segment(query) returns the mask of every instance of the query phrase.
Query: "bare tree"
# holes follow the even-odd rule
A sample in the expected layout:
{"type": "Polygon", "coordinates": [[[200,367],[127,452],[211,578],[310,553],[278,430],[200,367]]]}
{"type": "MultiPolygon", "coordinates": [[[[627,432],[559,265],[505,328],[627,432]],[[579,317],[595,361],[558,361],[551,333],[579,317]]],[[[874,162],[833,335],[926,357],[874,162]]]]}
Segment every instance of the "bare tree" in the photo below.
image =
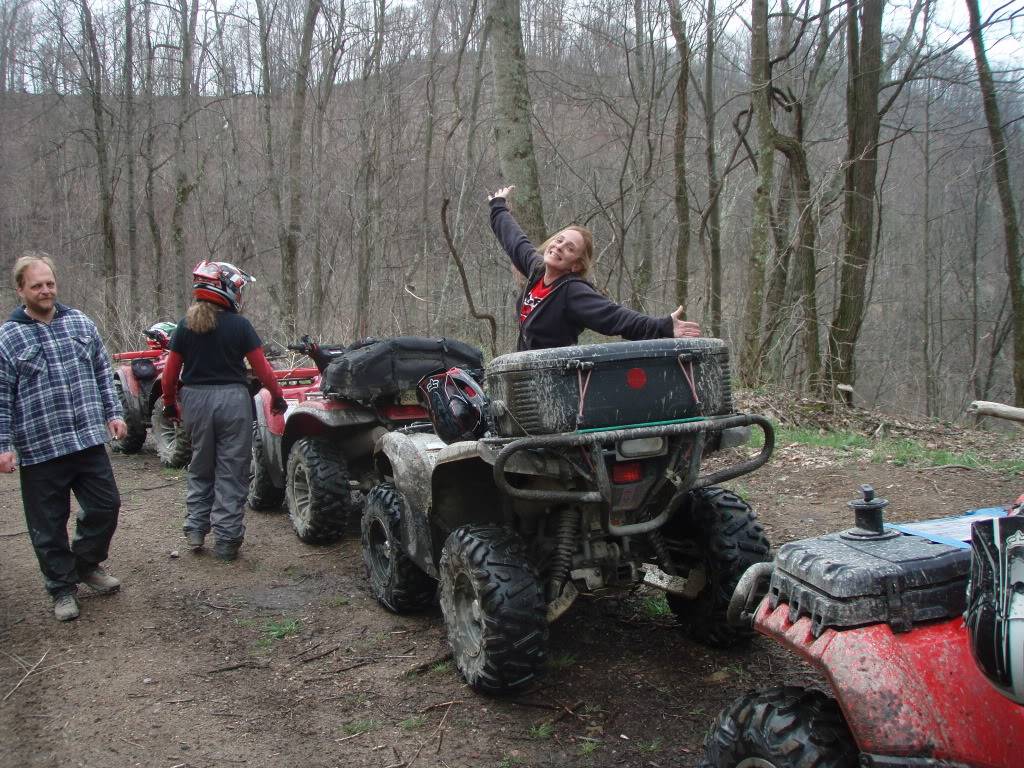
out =
{"type": "Polygon", "coordinates": [[[525,53],[523,47],[519,0],[489,0],[488,13],[495,86],[495,131],[497,151],[504,180],[517,186],[516,201],[517,219],[532,241],[539,244],[546,237],[539,179],[530,121],[531,103],[525,53]]]}
{"type": "Polygon", "coordinates": [[[1002,210],[1005,263],[1011,304],[1013,335],[1013,369],[1014,401],[1016,406],[1024,406],[1024,286],[1022,282],[1020,240],[1019,228],[1010,177],[1007,147],[995,87],[982,36],[982,25],[977,0],[965,0],[970,17],[970,35],[974,51],[984,111],[991,145],[994,176],[1002,210]]]}
{"type": "Polygon", "coordinates": [[[83,69],[83,83],[89,96],[93,125],[89,139],[95,153],[97,162],[96,177],[99,201],[99,214],[103,248],[103,271],[104,322],[107,328],[116,328],[117,311],[116,288],[117,266],[116,241],[113,216],[113,185],[106,112],[102,93],[104,74],[100,59],[99,45],[88,0],[80,0],[80,9],[84,36],[86,63],[83,69]]]}

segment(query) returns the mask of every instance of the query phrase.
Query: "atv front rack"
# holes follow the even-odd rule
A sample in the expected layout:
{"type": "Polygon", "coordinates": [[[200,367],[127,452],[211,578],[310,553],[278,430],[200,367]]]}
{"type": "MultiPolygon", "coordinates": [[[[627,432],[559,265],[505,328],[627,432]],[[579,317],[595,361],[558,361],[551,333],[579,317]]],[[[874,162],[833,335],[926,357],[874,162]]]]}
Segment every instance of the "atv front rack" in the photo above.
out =
{"type": "MultiPolygon", "coordinates": [[[[495,484],[507,496],[529,501],[576,504],[600,504],[602,508],[602,526],[608,534],[616,536],[638,535],[657,530],[669,520],[690,489],[710,486],[752,472],[766,463],[774,449],[774,430],[769,420],[759,415],[735,414],[730,416],[710,417],[646,426],[517,438],[503,447],[499,452],[493,466],[495,484]],[[677,490],[669,504],[653,519],[618,526],[611,521],[612,489],[602,451],[602,445],[629,440],[665,436],[669,436],[692,435],[699,438],[690,455],[685,477],[674,476],[667,478],[675,484],[677,490]],[[518,488],[509,483],[505,467],[512,456],[523,451],[545,451],[576,447],[589,450],[596,488],[592,490],[558,490],[518,488]],[[721,432],[727,429],[757,425],[765,437],[758,455],[704,475],[699,475],[699,466],[705,437],[708,433],[721,432]]],[[[678,463],[678,457],[673,457],[670,470],[678,463]]]]}

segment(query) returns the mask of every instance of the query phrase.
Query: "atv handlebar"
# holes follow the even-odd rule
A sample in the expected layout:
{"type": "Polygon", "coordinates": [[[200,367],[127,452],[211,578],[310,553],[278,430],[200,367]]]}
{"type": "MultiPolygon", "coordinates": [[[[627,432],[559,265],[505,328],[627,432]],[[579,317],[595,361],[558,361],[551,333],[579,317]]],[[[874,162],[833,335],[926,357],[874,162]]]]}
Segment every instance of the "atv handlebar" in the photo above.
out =
{"type": "Polygon", "coordinates": [[[647,427],[529,437],[515,439],[500,450],[493,467],[494,480],[499,490],[511,497],[526,500],[577,504],[598,503],[604,506],[603,524],[609,534],[618,536],[637,535],[658,529],[672,516],[684,493],[694,488],[705,487],[751,472],[766,463],[774,449],[774,430],[769,419],[758,415],[739,414],[725,417],[711,417],[695,421],[647,427]],[[601,450],[603,443],[660,436],[697,435],[751,425],[759,426],[765,435],[761,450],[756,456],[703,476],[697,476],[697,464],[700,458],[699,451],[695,451],[693,465],[673,499],[657,517],[637,523],[616,526],[610,521],[611,489],[601,450]],[[537,490],[513,487],[507,480],[505,466],[511,457],[521,451],[572,447],[589,448],[592,455],[598,489],[586,491],[537,490]]]}

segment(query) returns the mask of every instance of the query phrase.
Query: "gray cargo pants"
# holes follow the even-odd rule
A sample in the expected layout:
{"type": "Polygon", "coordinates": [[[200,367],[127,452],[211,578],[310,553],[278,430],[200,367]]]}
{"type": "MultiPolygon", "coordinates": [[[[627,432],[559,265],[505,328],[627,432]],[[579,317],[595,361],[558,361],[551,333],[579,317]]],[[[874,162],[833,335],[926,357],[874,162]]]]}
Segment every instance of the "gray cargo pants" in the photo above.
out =
{"type": "Polygon", "coordinates": [[[186,533],[195,530],[206,534],[212,529],[218,542],[242,542],[245,533],[244,512],[248,489],[251,454],[253,407],[247,388],[242,384],[232,385],[192,385],[181,388],[182,421],[191,441],[192,455],[188,470],[186,499],[187,513],[183,528],[186,533]]]}

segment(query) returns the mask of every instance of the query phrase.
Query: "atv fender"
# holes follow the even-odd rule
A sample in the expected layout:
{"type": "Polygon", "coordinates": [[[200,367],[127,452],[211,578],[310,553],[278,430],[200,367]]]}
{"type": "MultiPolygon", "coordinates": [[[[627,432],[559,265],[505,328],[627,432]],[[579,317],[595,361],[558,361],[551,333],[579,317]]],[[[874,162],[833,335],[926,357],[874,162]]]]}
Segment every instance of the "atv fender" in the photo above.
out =
{"type": "Polygon", "coordinates": [[[284,431],[284,422],[285,414],[273,414],[271,410],[271,395],[267,390],[262,389],[253,397],[254,407],[256,439],[261,441],[266,461],[266,468],[275,487],[283,488],[285,484],[284,469],[284,460],[282,454],[282,442],[281,437],[284,431]]]}
{"type": "Polygon", "coordinates": [[[420,432],[406,433],[398,432],[386,432],[377,443],[375,463],[383,468],[382,474],[392,478],[402,500],[400,515],[401,538],[408,555],[419,568],[436,578],[438,574],[436,564],[443,538],[438,541],[436,557],[431,527],[431,474],[438,456],[447,446],[434,433],[420,432]]]}
{"type": "Polygon", "coordinates": [[[122,387],[122,391],[125,395],[122,405],[127,409],[132,409],[134,418],[141,424],[147,421],[142,404],[142,394],[139,383],[131,370],[130,366],[120,366],[115,373],[122,387]]]}
{"type": "Polygon", "coordinates": [[[811,617],[804,616],[791,623],[788,604],[781,603],[772,611],[769,598],[763,599],[754,617],[754,628],[804,658],[827,677],[858,746],[865,756],[930,758],[937,762],[981,766],[1019,766],[1021,745],[1024,741],[1024,708],[999,694],[981,673],[971,657],[967,633],[961,617],[919,624],[910,632],[894,633],[887,624],[876,624],[850,630],[827,629],[818,637],[813,636],[811,617]]]}

